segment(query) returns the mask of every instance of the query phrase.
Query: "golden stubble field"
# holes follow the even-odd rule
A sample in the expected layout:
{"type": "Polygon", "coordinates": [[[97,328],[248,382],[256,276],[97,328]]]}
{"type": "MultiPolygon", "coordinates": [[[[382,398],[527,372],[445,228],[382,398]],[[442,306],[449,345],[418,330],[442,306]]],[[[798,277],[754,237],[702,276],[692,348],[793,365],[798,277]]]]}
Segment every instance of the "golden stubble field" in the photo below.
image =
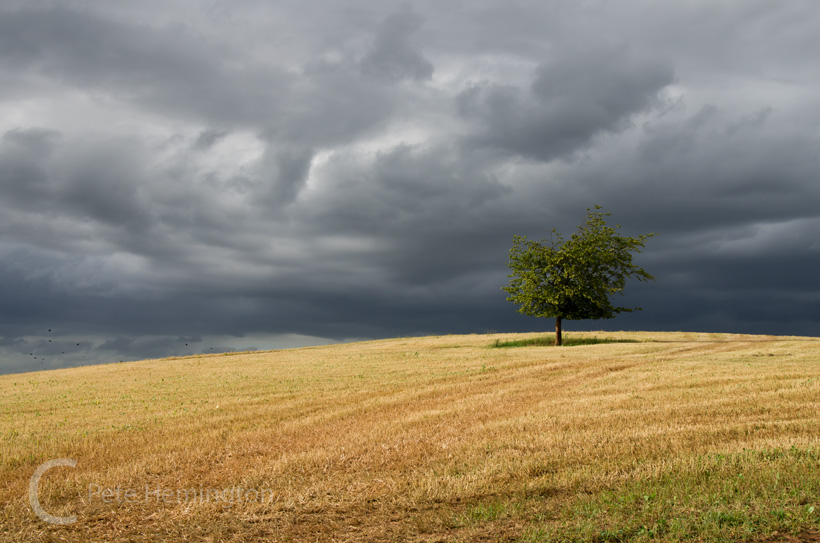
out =
{"type": "Polygon", "coordinates": [[[560,347],[489,348],[493,341],[526,338],[527,333],[407,338],[289,350],[153,360],[0,377],[0,541],[482,541],[771,540],[820,528],[820,338],[684,333],[569,333],[569,337],[607,337],[638,342],[560,347]],[[29,506],[28,487],[35,469],[46,460],[75,459],[76,467],[56,467],[42,476],[38,496],[45,511],[56,516],[77,516],[73,525],[54,525],[40,520],[29,506]]]}

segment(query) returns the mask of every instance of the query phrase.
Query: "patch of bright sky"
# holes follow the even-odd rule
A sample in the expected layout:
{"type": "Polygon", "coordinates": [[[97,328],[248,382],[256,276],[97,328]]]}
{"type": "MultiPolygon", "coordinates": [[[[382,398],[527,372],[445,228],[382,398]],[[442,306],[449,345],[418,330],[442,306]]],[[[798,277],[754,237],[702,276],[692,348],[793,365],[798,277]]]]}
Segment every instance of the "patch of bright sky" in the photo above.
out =
{"type": "Polygon", "coordinates": [[[434,134],[434,130],[423,121],[418,122],[404,119],[394,123],[384,131],[372,137],[355,141],[347,145],[337,147],[336,151],[349,153],[363,157],[371,156],[388,151],[400,145],[417,145],[425,143],[434,134]]]}
{"type": "Polygon", "coordinates": [[[241,131],[236,131],[228,134],[216,141],[208,151],[201,153],[197,160],[199,167],[206,170],[235,173],[243,168],[251,165],[261,158],[266,149],[266,145],[253,133],[241,131]]]}
{"type": "Polygon", "coordinates": [[[299,195],[299,199],[306,198],[310,198],[311,194],[318,190],[321,184],[321,172],[333,155],[334,151],[332,150],[324,150],[316,153],[313,157],[308,175],[303,188],[299,195]]]}
{"type": "Polygon", "coordinates": [[[455,95],[472,85],[489,82],[501,85],[508,85],[528,88],[532,81],[534,71],[538,63],[520,57],[503,55],[493,55],[485,54],[470,58],[468,62],[463,56],[456,56],[438,55],[435,60],[435,70],[430,84],[434,87],[455,95]]]}
{"type": "MultiPolygon", "coordinates": [[[[295,334],[281,334],[277,335],[265,334],[250,334],[239,338],[231,336],[214,337],[210,337],[201,342],[203,345],[208,342],[216,343],[221,346],[229,347],[238,351],[247,350],[273,350],[325,345],[339,343],[335,340],[314,336],[295,334]]],[[[343,342],[355,341],[358,339],[351,339],[343,342]]]]}

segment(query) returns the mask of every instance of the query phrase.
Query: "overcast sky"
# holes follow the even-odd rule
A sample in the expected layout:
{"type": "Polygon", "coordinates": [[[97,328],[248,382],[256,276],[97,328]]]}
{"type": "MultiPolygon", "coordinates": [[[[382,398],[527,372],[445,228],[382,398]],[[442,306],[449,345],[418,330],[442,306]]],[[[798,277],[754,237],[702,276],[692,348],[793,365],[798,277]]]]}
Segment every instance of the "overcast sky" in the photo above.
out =
{"type": "Polygon", "coordinates": [[[607,321],[566,321],[564,329],[632,329],[820,335],[820,7],[816,1],[488,1],[145,0],[141,2],[0,0],[0,373],[192,353],[293,346],[358,339],[431,334],[550,330],[554,323],[517,314],[501,287],[507,284],[507,255],[515,233],[541,239],[553,227],[568,235],[595,203],[603,206],[628,235],[656,232],[636,261],[659,280],[630,284],[618,304],[645,308],[607,321]]]}

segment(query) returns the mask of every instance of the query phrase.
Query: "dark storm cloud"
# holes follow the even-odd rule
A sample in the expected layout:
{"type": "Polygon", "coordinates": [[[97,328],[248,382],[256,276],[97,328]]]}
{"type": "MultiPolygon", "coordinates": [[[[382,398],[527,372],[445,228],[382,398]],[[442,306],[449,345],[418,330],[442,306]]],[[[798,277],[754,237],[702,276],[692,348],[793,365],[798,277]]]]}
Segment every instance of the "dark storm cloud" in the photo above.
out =
{"type": "Polygon", "coordinates": [[[236,52],[225,50],[179,25],[172,27],[154,27],[108,20],[85,11],[76,11],[64,8],[6,12],[0,21],[0,57],[8,68],[22,74],[35,73],[80,89],[110,92],[115,99],[138,103],[163,113],[230,124],[254,124],[264,126],[277,118],[281,107],[279,97],[290,92],[291,75],[273,66],[250,66],[237,62],[236,52]]]}
{"type": "Polygon", "coordinates": [[[225,137],[228,133],[227,131],[209,128],[202,131],[197,138],[193,145],[193,149],[202,151],[210,149],[214,144],[225,137]]]}
{"type": "Polygon", "coordinates": [[[471,136],[473,144],[500,148],[537,160],[548,161],[558,157],[570,157],[573,152],[589,145],[593,137],[603,132],[616,132],[625,128],[631,117],[657,104],[659,92],[674,81],[673,69],[663,63],[639,59],[626,48],[602,49],[586,51],[540,64],[536,69],[529,89],[497,84],[477,85],[461,93],[457,99],[459,112],[467,119],[477,119],[482,128],[479,134],[471,136]]]}
{"type": "Polygon", "coordinates": [[[5,143],[11,143],[21,151],[27,154],[36,155],[48,155],[52,150],[56,141],[60,138],[61,134],[55,131],[43,129],[31,128],[33,129],[14,129],[3,134],[3,139],[5,143]]]}
{"type": "MultiPolygon", "coordinates": [[[[292,142],[335,143],[367,130],[381,121],[391,108],[391,98],[359,78],[355,66],[313,66],[300,74],[276,65],[276,59],[249,63],[240,50],[199,34],[185,25],[155,26],[110,20],[92,13],[64,8],[50,8],[5,12],[0,20],[0,57],[9,77],[39,76],[80,89],[107,94],[112,99],[134,104],[163,115],[231,127],[246,127],[267,132],[292,142]]],[[[397,58],[398,66],[408,59],[397,58]]]]}
{"type": "Polygon", "coordinates": [[[424,21],[422,17],[414,13],[410,4],[403,4],[399,11],[387,17],[376,35],[373,46],[362,60],[362,69],[364,73],[373,75],[394,81],[399,81],[406,78],[418,80],[430,79],[434,70],[432,63],[425,58],[410,41],[413,33],[420,28],[424,21]]]}
{"type": "Polygon", "coordinates": [[[363,162],[352,161],[349,157],[339,157],[325,166],[336,173],[338,181],[309,204],[309,224],[373,244],[371,249],[354,257],[359,266],[371,265],[386,278],[412,284],[429,284],[463,274],[469,275],[476,265],[485,266],[497,258],[482,250],[489,244],[510,236],[495,229],[503,211],[496,207],[510,197],[511,189],[486,170],[488,164],[479,158],[464,157],[464,150],[453,143],[431,142],[425,145],[399,145],[363,162]]]}
{"type": "Polygon", "coordinates": [[[48,175],[40,165],[39,160],[51,151],[52,143],[56,138],[56,133],[37,129],[23,130],[15,129],[5,133],[0,141],[0,177],[3,181],[3,200],[18,207],[29,207],[33,206],[47,196],[49,191],[48,180],[48,175]]]}
{"type": "Polygon", "coordinates": [[[70,8],[35,2],[8,3],[0,11],[0,257],[0,353],[3,371],[22,371],[135,358],[397,335],[544,329],[549,324],[517,315],[504,298],[507,253],[514,233],[540,238],[553,226],[569,235],[590,205],[602,204],[629,235],[658,232],[638,259],[659,281],[631,286],[622,302],[646,309],[611,321],[573,323],[569,326],[817,334],[820,207],[818,78],[809,52],[820,34],[820,16],[810,3],[677,4],[549,2],[476,2],[466,6],[421,1],[387,5],[370,2],[276,4],[246,0],[214,3],[207,9],[183,2],[133,4],[74,2],[70,8]]]}
{"type": "MultiPolygon", "coordinates": [[[[820,199],[820,186],[815,183],[817,160],[815,153],[820,141],[792,124],[780,112],[752,113],[752,117],[727,113],[712,105],[706,105],[673,121],[660,120],[643,124],[642,137],[630,152],[598,164],[589,164],[576,168],[572,175],[583,179],[589,188],[625,210],[635,206],[624,187],[640,188],[642,196],[651,203],[647,210],[649,219],[659,224],[667,223],[671,232],[704,232],[719,240],[722,227],[726,235],[733,236],[732,228],[743,226],[754,231],[760,224],[817,216],[816,204],[820,199]],[[663,220],[674,215],[675,221],[663,220]]],[[[651,228],[649,221],[642,221],[640,226],[651,228]]]]}
{"type": "Polygon", "coordinates": [[[257,203],[268,207],[274,207],[288,204],[294,201],[304,187],[309,173],[314,154],[311,149],[288,149],[271,145],[266,150],[259,163],[262,175],[268,177],[262,183],[266,190],[264,194],[260,194],[257,203]]]}

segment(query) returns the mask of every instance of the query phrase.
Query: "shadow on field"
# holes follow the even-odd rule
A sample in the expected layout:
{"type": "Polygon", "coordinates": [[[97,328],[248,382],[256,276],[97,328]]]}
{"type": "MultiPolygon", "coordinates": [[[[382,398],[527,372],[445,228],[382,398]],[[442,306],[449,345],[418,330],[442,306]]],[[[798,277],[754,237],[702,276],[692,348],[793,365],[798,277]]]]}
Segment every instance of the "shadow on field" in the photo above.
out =
{"type": "Polygon", "coordinates": [[[820,543],[820,532],[803,532],[796,535],[785,535],[775,534],[770,538],[763,540],[769,543],[820,543]]]}

